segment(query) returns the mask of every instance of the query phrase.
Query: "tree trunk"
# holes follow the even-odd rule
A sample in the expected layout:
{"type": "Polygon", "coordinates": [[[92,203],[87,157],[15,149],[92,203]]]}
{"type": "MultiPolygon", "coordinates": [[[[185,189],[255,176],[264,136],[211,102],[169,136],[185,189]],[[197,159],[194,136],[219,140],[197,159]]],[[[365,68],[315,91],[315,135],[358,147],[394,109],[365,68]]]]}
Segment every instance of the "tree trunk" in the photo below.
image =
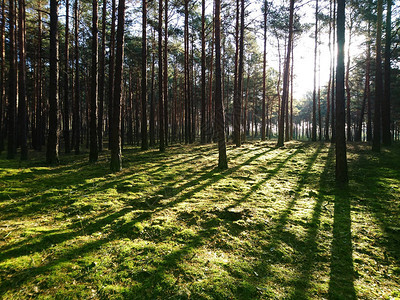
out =
{"type": "Polygon", "coordinates": [[[264,28],[264,34],[263,38],[264,42],[263,55],[263,86],[262,105],[262,115],[261,136],[261,140],[265,142],[266,136],[266,53],[267,33],[267,7],[268,3],[266,0],[264,3],[264,24],[263,22],[264,28]]]}
{"type": "Polygon", "coordinates": [[[315,13],[315,17],[314,48],[314,83],[313,94],[312,125],[312,141],[316,141],[317,124],[316,117],[317,88],[317,64],[318,42],[318,0],[316,0],[315,13]]]}
{"type": "Polygon", "coordinates": [[[337,1],[333,0],[333,16],[332,20],[333,36],[333,40],[332,47],[333,45],[332,58],[332,64],[331,93],[331,131],[332,129],[331,136],[331,143],[335,143],[336,139],[336,127],[335,123],[336,119],[335,110],[335,67],[334,69],[335,63],[335,55],[336,51],[335,47],[336,43],[336,33],[335,29],[336,25],[336,2],[337,1]]]}
{"type": "Polygon", "coordinates": [[[165,145],[168,146],[168,135],[169,131],[168,122],[168,0],[165,0],[165,6],[164,11],[165,15],[164,20],[165,24],[164,27],[164,50],[163,55],[164,65],[163,72],[164,70],[163,79],[163,85],[164,91],[163,95],[164,101],[164,124],[165,138],[164,136],[165,145]]]}
{"type": "Polygon", "coordinates": [[[286,105],[288,98],[289,73],[289,69],[291,53],[290,49],[292,44],[291,42],[293,37],[293,30],[294,8],[294,0],[290,0],[290,4],[289,27],[289,34],[288,39],[285,65],[283,77],[283,92],[280,110],[280,114],[278,134],[278,141],[277,146],[281,148],[284,144],[284,131],[285,117],[286,105]]]}
{"type": "Polygon", "coordinates": [[[58,151],[59,137],[59,119],[58,121],[59,98],[58,87],[59,79],[58,54],[59,56],[58,47],[58,0],[50,0],[50,66],[49,89],[49,129],[47,146],[46,159],[48,164],[52,164],[59,163],[58,151]]]}
{"type": "MultiPolygon", "coordinates": [[[[163,8],[162,0],[159,0],[159,12],[158,10],[159,15],[158,22],[159,22],[158,27],[158,62],[159,72],[158,76],[159,90],[159,138],[160,141],[159,146],[160,153],[165,151],[165,142],[164,119],[164,111],[163,78],[163,65],[162,44],[162,40],[163,8]]],[[[185,8],[187,5],[187,0],[185,0],[185,8]]]]}
{"type": "Polygon", "coordinates": [[[141,128],[141,150],[148,150],[147,123],[147,70],[146,72],[147,66],[147,33],[146,29],[147,23],[147,0],[143,0],[142,3],[142,65],[141,76],[142,84],[141,82],[142,100],[142,110],[141,119],[142,123],[141,128]]]}
{"type": "Polygon", "coordinates": [[[381,99],[383,95],[382,76],[382,71],[381,46],[382,24],[382,12],[383,0],[378,0],[377,7],[377,18],[376,53],[376,58],[375,65],[376,69],[375,80],[375,97],[374,114],[373,131],[372,150],[375,152],[380,152],[381,132],[381,99]]]}
{"type": "Polygon", "coordinates": [[[155,67],[155,55],[153,51],[152,56],[152,61],[151,76],[151,80],[150,101],[150,108],[149,125],[150,145],[150,147],[154,147],[155,143],[155,115],[154,94],[154,87],[155,67]]]}
{"type": "Polygon", "coordinates": [[[105,84],[105,69],[106,37],[106,30],[107,8],[107,0],[103,0],[102,15],[102,22],[101,45],[101,51],[99,57],[99,71],[98,106],[99,104],[98,111],[98,127],[97,131],[98,137],[98,150],[99,152],[103,151],[103,139],[104,117],[104,102],[105,88],[104,90],[105,84]]]}
{"type": "Polygon", "coordinates": [[[238,148],[241,144],[241,119],[240,121],[241,115],[241,106],[243,94],[243,83],[244,61],[244,17],[245,11],[244,0],[240,0],[240,27],[239,50],[239,60],[237,90],[238,97],[236,97],[236,105],[234,105],[234,143],[238,148]]]}
{"type": "Polygon", "coordinates": [[[349,80],[350,72],[350,63],[351,61],[350,52],[352,33],[353,22],[353,18],[354,17],[350,16],[349,35],[349,40],[347,50],[347,54],[346,75],[345,79],[346,93],[346,101],[347,99],[346,108],[346,112],[347,134],[347,140],[350,141],[352,140],[351,131],[351,110],[350,112],[351,97],[349,80]]]}
{"type": "Polygon", "coordinates": [[[338,0],[337,17],[337,33],[338,49],[336,75],[336,182],[339,184],[346,184],[348,181],[347,165],[346,150],[345,127],[345,100],[344,77],[345,73],[344,66],[344,54],[345,32],[345,0],[338,0]]]}
{"type": "Polygon", "coordinates": [[[215,106],[215,119],[216,129],[218,140],[219,158],[218,167],[221,169],[226,169],[228,166],[227,162],[226,147],[224,124],[224,114],[222,98],[222,86],[221,79],[222,81],[221,68],[221,48],[220,44],[221,38],[220,21],[220,0],[215,0],[215,36],[216,74],[215,106]]]}
{"type": "Polygon", "coordinates": [[[91,70],[91,74],[90,113],[90,145],[89,162],[96,162],[98,159],[98,151],[97,142],[98,138],[97,131],[97,112],[98,90],[98,4],[97,0],[93,0],[92,3],[92,51],[91,55],[92,61],[91,70]]]}
{"type": "Polygon", "coordinates": [[[117,40],[115,67],[115,78],[113,109],[113,114],[111,126],[111,136],[112,140],[111,147],[111,156],[110,167],[112,172],[119,172],[122,168],[121,138],[121,107],[120,109],[122,94],[123,72],[124,42],[124,30],[125,8],[125,0],[119,0],[118,9],[118,17],[117,40]]]}
{"type": "Polygon", "coordinates": [[[65,40],[64,57],[65,61],[64,64],[65,68],[64,73],[64,122],[63,134],[64,140],[65,153],[70,153],[71,148],[70,143],[70,116],[69,105],[70,107],[69,98],[69,0],[66,0],[65,5],[66,12],[65,29],[65,40]]]}
{"type": "MultiPolygon", "coordinates": [[[[115,31],[116,9],[116,0],[112,0],[112,10],[111,14],[112,18],[111,22],[110,41],[110,47],[109,70],[108,93],[108,115],[110,127],[112,123],[112,118],[114,114],[112,110],[114,105],[114,88],[115,74],[114,76],[115,68],[115,59],[114,55],[115,51],[115,31]]],[[[109,128],[109,148],[111,151],[111,128],[109,128]]]]}
{"type": "Polygon", "coordinates": [[[206,87],[206,75],[205,52],[205,0],[202,0],[202,4],[201,33],[201,41],[202,45],[201,52],[201,130],[201,135],[200,140],[202,144],[206,144],[206,87]]]}
{"type": "Polygon", "coordinates": [[[79,31],[78,10],[78,0],[75,0],[74,9],[74,15],[75,47],[75,91],[74,96],[73,129],[75,139],[74,142],[74,146],[75,154],[79,154],[80,152],[81,124],[80,111],[80,88],[79,55],[79,34],[78,36],[79,31]]]}
{"type": "Polygon", "coordinates": [[[8,137],[7,158],[12,160],[15,156],[16,150],[16,136],[15,127],[16,123],[15,119],[16,107],[16,102],[17,94],[16,96],[17,84],[16,63],[15,30],[15,19],[14,0],[10,0],[9,3],[9,56],[10,62],[8,80],[9,88],[8,93],[8,97],[7,118],[8,116],[7,125],[8,137]]]}
{"type": "Polygon", "coordinates": [[[387,5],[386,24],[385,35],[384,70],[384,92],[382,104],[382,139],[383,145],[387,146],[391,146],[391,141],[390,122],[391,124],[390,104],[391,90],[390,92],[391,84],[391,68],[390,64],[391,56],[391,20],[392,0],[387,0],[387,5]]]}
{"type": "Polygon", "coordinates": [[[4,149],[4,133],[3,129],[5,100],[5,88],[4,84],[5,64],[5,21],[6,23],[5,14],[5,0],[2,0],[1,5],[1,12],[0,35],[0,69],[1,67],[0,74],[0,154],[4,149]]]}
{"type": "Polygon", "coordinates": [[[25,21],[25,0],[19,0],[19,11],[18,15],[19,23],[18,27],[19,61],[18,83],[19,87],[18,89],[19,95],[18,100],[18,126],[19,131],[18,133],[20,141],[21,147],[21,160],[28,160],[27,130],[28,131],[27,109],[26,92],[26,54],[25,21]]]}

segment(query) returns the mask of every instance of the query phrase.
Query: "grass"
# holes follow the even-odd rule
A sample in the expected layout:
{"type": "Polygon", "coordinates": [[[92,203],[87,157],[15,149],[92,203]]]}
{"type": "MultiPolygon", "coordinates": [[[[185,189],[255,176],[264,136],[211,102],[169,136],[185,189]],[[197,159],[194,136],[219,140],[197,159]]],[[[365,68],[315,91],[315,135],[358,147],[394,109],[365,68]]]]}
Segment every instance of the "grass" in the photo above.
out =
{"type": "Polygon", "coordinates": [[[151,150],[143,152],[134,147],[124,150],[124,170],[116,174],[109,173],[108,153],[103,153],[98,163],[89,165],[87,153],[81,156],[67,155],[62,158],[63,164],[56,167],[44,167],[43,154],[37,154],[30,162],[8,161],[3,153],[0,157],[0,298],[7,299],[318,299],[400,299],[400,150],[398,144],[373,155],[365,144],[350,144],[348,152],[350,181],[348,189],[336,189],[334,182],[334,149],[328,144],[292,142],[277,150],[272,142],[246,144],[238,148],[228,145],[229,170],[216,169],[217,153],[213,145],[173,146],[164,154],[151,150]]]}

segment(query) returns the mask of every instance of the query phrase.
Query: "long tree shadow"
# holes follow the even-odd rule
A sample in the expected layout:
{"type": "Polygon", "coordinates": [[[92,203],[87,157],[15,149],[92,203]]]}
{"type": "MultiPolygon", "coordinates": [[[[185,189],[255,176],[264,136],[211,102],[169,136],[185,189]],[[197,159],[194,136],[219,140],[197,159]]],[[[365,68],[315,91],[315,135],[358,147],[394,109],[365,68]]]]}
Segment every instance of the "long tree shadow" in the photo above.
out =
{"type": "MultiPolygon", "coordinates": [[[[174,200],[161,205],[151,210],[144,211],[140,210],[139,215],[128,222],[123,222],[122,217],[134,210],[132,207],[126,207],[116,212],[109,214],[101,214],[85,221],[85,224],[80,223],[80,227],[74,231],[46,234],[33,242],[13,247],[9,250],[1,253],[0,261],[27,254],[32,255],[33,252],[40,252],[47,248],[84,235],[89,235],[100,230],[107,224],[111,224],[110,234],[103,238],[87,243],[80,247],[74,248],[57,255],[51,260],[37,267],[32,267],[15,273],[10,276],[0,284],[0,292],[17,289],[28,280],[38,275],[46,273],[58,264],[73,258],[79,255],[83,255],[88,252],[94,251],[103,245],[121,236],[123,236],[128,232],[132,239],[138,234],[131,235],[135,223],[150,219],[153,214],[171,207],[186,200],[196,192],[201,190],[207,187],[251,162],[273,149],[266,149],[254,155],[242,163],[232,168],[222,172],[215,169],[203,175],[206,180],[206,182],[198,187],[183,194],[174,200]]],[[[177,190],[167,198],[171,198],[183,191],[198,184],[198,178],[196,178],[185,185],[183,189],[177,190]]],[[[157,194],[161,192],[157,191],[157,194]]]]}
{"type": "Polygon", "coordinates": [[[310,287],[310,282],[312,278],[312,275],[315,270],[315,266],[321,258],[318,253],[317,235],[320,228],[320,219],[324,202],[325,202],[325,193],[329,188],[332,183],[331,179],[333,175],[331,171],[333,167],[334,147],[330,145],[326,158],[326,162],[323,170],[320,176],[319,185],[319,189],[315,204],[313,209],[313,213],[307,227],[307,232],[304,244],[300,252],[302,256],[299,260],[300,262],[297,268],[299,271],[299,277],[296,281],[295,286],[295,290],[292,296],[293,299],[303,299],[307,298],[307,293],[310,287]]]}
{"type": "Polygon", "coordinates": [[[331,268],[329,286],[329,299],[356,299],[356,294],[354,286],[354,281],[355,277],[353,264],[352,251],[351,220],[350,196],[348,188],[337,189],[335,191],[333,233],[333,237],[331,249],[331,268]]]}

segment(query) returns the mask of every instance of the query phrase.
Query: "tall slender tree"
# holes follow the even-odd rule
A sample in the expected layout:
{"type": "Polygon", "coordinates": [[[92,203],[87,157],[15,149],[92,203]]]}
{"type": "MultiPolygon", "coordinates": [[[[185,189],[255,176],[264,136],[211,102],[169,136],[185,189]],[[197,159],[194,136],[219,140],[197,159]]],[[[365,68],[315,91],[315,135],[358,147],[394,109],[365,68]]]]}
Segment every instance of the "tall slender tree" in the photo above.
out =
{"type": "Polygon", "coordinates": [[[390,127],[391,121],[390,104],[391,90],[390,92],[391,84],[391,36],[391,28],[392,0],[387,0],[386,26],[385,31],[385,41],[384,64],[384,92],[382,104],[382,139],[383,145],[387,146],[391,146],[391,136],[390,127]]]}
{"type": "Polygon", "coordinates": [[[224,113],[222,97],[222,85],[221,62],[221,18],[220,13],[221,5],[220,0],[215,0],[215,49],[216,59],[215,63],[216,67],[216,79],[215,102],[215,123],[218,143],[219,155],[218,167],[225,170],[228,166],[227,160],[226,149],[224,117],[224,113]]]}
{"type": "MultiPolygon", "coordinates": [[[[159,0],[158,23],[158,71],[159,105],[159,121],[158,119],[159,127],[159,140],[160,138],[159,148],[160,152],[165,152],[165,143],[164,120],[164,111],[163,78],[163,65],[162,44],[162,40],[163,10],[163,1],[159,0]]],[[[187,5],[187,0],[185,0],[185,5],[187,5]]]]}
{"type": "Polygon", "coordinates": [[[75,82],[74,87],[75,91],[74,94],[73,117],[74,146],[75,154],[80,154],[80,141],[81,129],[80,106],[80,74],[79,51],[79,23],[78,16],[79,0],[75,0],[74,7],[74,25],[75,53],[75,82]]]}
{"type": "Polygon", "coordinates": [[[98,4],[97,0],[92,0],[92,47],[91,59],[92,57],[91,66],[91,73],[90,112],[90,145],[89,162],[96,162],[98,159],[98,147],[97,140],[98,142],[97,127],[97,112],[98,90],[98,4]]]}
{"type": "Polygon", "coordinates": [[[169,134],[168,125],[168,71],[168,0],[165,0],[164,15],[164,43],[163,60],[164,64],[163,73],[163,85],[164,93],[163,91],[164,105],[164,117],[163,115],[164,121],[164,125],[165,137],[164,139],[166,147],[168,144],[168,132],[169,134]]]}
{"type": "Polygon", "coordinates": [[[115,82],[113,102],[113,116],[111,126],[111,158],[110,165],[111,171],[116,172],[120,171],[122,168],[121,138],[121,101],[122,95],[123,73],[124,44],[125,10],[125,0],[119,0],[118,9],[118,22],[116,43],[117,43],[116,51],[115,64],[115,82]]]}
{"type": "Polygon", "coordinates": [[[236,102],[234,106],[234,143],[238,148],[241,144],[241,109],[243,93],[243,84],[244,62],[244,31],[245,23],[244,25],[245,13],[245,9],[244,0],[240,0],[240,26],[239,49],[239,58],[237,90],[238,96],[236,99],[236,102]]]}
{"type": "Polygon", "coordinates": [[[19,61],[18,84],[18,126],[18,133],[20,141],[21,151],[21,160],[27,160],[28,156],[27,134],[28,128],[27,110],[26,91],[26,44],[25,31],[26,33],[25,24],[25,0],[19,0],[18,21],[18,29],[19,61]]]}
{"type": "Polygon", "coordinates": [[[205,43],[205,0],[202,0],[202,6],[201,29],[201,83],[201,124],[200,129],[201,135],[200,140],[203,145],[206,141],[206,66],[205,43]]]}
{"type": "Polygon", "coordinates": [[[48,164],[52,164],[59,163],[59,156],[58,152],[59,140],[59,94],[58,90],[59,78],[59,68],[58,63],[59,59],[58,44],[58,0],[50,0],[50,55],[49,100],[49,129],[47,145],[46,158],[48,164]]]}
{"type": "Polygon", "coordinates": [[[99,56],[99,68],[98,103],[98,127],[97,131],[98,137],[98,148],[99,152],[103,151],[103,143],[104,111],[104,104],[105,88],[104,90],[105,84],[105,66],[106,44],[106,30],[107,8],[107,0],[103,0],[102,13],[102,21],[101,44],[101,48],[99,56]]]}
{"type": "Polygon", "coordinates": [[[4,85],[5,63],[5,25],[6,21],[5,16],[5,0],[1,0],[1,12],[0,35],[0,89],[0,154],[4,149],[4,138],[3,125],[4,119],[3,119],[5,103],[5,89],[4,85]]]}
{"type": "Polygon", "coordinates": [[[114,114],[112,110],[113,110],[114,87],[115,76],[114,72],[115,66],[115,32],[116,10],[116,0],[112,0],[111,3],[112,8],[111,15],[111,24],[109,48],[110,48],[109,61],[109,67],[108,90],[108,121],[110,125],[109,134],[109,148],[111,151],[111,130],[112,118],[114,114]]]}
{"type": "Polygon", "coordinates": [[[285,117],[286,107],[288,100],[289,73],[289,69],[291,57],[291,49],[293,34],[294,7],[294,0],[290,0],[289,15],[289,29],[288,40],[287,45],[286,58],[284,66],[283,81],[283,91],[280,110],[280,114],[278,132],[278,141],[277,146],[281,148],[284,144],[284,131],[285,117]]]}
{"type": "Polygon", "coordinates": [[[312,141],[316,141],[317,129],[316,111],[317,95],[317,68],[318,40],[318,22],[319,4],[318,0],[316,0],[315,7],[315,21],[314,42],[314,83],[313,94],[312,125],[312,133],[311,137],[312,141]]]}
{"type": "Polygon", "coordinates": [[[142,53],[141,86],[142,94],[141,98],[142,102],[142,110],[141,117],[142,121],[141,130],[141,146],[142,150],[148,150],[147,123],[147,29],[146,31],[147,23],[147,0],[143,0],[142,3],[142,53]]]}
{"type": "Polygon", "coordinates": [[[339,184],[346,184],[348,181],[346,150],[345,125],[345,98],[344,77],[345,73],[344,64],[344,55],[345,33],[345,0],[337,0],[337,42],[338,50],[337,55],[336,78],[336,154],[336,182],[339,184]]]}
{"type": "Polygon", "coordinates": [[[372,150],[375,152],[380,152],[381,144],[380,146],[381,140],[381,99],[383,95],[382,76],[382,69],[381,46],[382,24],[382,20],[383,0],[378,0],[377,5],[377,13],[376,52],[375,69],[376,67],[375,76],[375,91],[374,114],[373,131],[372,150]]]}
{"type": "Polygon", "coordinates": [[[14,0],[10,0],[9,3],[9,57],[10,63],[8,77],[8,84],[9,88],[8,92],[7,121],[8,142],[7,149],[7,158],[12,160],[15,156],[16,150],[16,136],[15,127],[16,123],[15,119],[17,94],[16,93],[17,84],[16,61],[15,24],[15,19],[14,0]]]}
{"type": "Polygon", "coordinates": [[[264,43],[263,50],[263,80],[263,86],[262,105],[262,116],[261,135],[261,139],[263,142],[266,138],[266,55],[267,33],[267,18],[268,2],[264,0],[264,13],[263,11],[264,21],[263,26],[264,32],[263,39],[264,43]]]}
{"type": "Polygon", "coordinates": [[[64,112],[63,116],[64,124],[63,133],[64,141],[65,153],[70,153],[71,148],[70,143],[70,106],[69,97],[70,93],[69,88],[69,72],[70,74],[69,65],[69,8],[69,0],[66,0],[65,5],[66,14],[65,27],[65,38],[64,57],[65,61],[64,62],[64,104],[64,112]]]}

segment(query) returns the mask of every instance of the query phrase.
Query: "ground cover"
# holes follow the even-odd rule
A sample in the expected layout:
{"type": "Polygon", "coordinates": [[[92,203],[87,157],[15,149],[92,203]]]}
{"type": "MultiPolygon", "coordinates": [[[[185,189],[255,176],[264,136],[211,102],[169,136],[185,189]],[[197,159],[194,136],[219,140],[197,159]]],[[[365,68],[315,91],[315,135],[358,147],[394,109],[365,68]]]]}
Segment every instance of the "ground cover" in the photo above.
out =
{"type": "Polygon", "coordinates": [[[348,153],[350,181],[348,189],[336,189],[334,182],[334,149],[330,144],[290,142],[283,148],[276,149],[273,142],[248,143],[239,148],[228,146],[229,170],[216,170],[217,154],[214,145],[172,146],[164,155],[155,150],[144,151],[134,148],[124,149],[124,170],[115,174],[109,172],[108,152],[103,153],[96,164],[87,163],[87,154],[62,156],[62,165],[46,168],[41,154],[28,162],[8,161],[3,153],[0,157],[0,297],[6,299],[231,299],[356,299],[400,299],[400,150],[398,145],[373,155],[365,144],[350,144],[348,153]]]}

